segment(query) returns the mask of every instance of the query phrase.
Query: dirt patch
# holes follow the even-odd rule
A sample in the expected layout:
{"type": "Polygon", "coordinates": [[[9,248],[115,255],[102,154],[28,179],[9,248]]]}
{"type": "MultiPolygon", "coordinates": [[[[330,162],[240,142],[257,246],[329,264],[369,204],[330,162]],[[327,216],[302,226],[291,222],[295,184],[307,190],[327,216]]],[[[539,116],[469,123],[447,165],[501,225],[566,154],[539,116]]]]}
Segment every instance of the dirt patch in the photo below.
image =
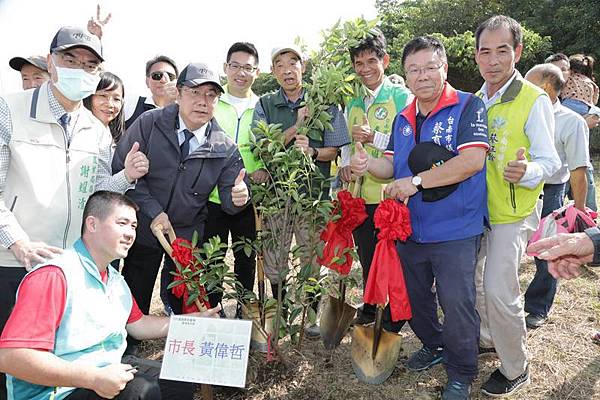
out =
{"type": "MultiPolygon", "coordinates": [[[[306,400],[322,399],[341,400],[357,399],[374,400],[397,400],[401,399],[422,400],[439,399],[446,380],[446,374],[442,365],[421,373],[411,373],[403,367],[408,355],[419,348],[421,344],[406,325],[401,332],[403,339],[403,348],[393,374],[382,385],[374,386],[361,383],[355,378],[350,361],[350,337],[346,336],[339,347],[333,352],[325,350],[320,341],[305,341],[300,351],[286,341],[280,346],[285,363],[267,363],[264,354],[251,352],[247,376],[246,389],[216,388],[214,398],[236,400],[240,399],[265,400],[273,399],[306,400]]],[[[597,329],[600,316],[600,300],[598,296],[598,275],[590,269],[580,279],[561,283],[549,321],[546,325],[528,333],[528,346],[532,384],[512,398],[519,399],[532,399],[579,400],[600,399],[600,347],[591,342],[590,335],[597,329]]],[[[480,386],[499,364],[496,357],[488,357],[480,359],[478,379],[474,382],[472,399],[488,399],[480,391],[480,386]]],[[[164,340],[147,341],[142,348],[143,355],[158,360],[162,355],[164,340]]],[[[523,290],[534,275],[535,267],[531,259],[527,259],[521,266],[521,284],[523,290]]],[[[160,312],[160,302],[156,298],[152,310],[160,312]]],[[[233,305],[229,304],[225,306],[228,314],[233,315],[233,305]]],[[[350,297],[356,299],[358,291],[353,291],[350,297]]]]}

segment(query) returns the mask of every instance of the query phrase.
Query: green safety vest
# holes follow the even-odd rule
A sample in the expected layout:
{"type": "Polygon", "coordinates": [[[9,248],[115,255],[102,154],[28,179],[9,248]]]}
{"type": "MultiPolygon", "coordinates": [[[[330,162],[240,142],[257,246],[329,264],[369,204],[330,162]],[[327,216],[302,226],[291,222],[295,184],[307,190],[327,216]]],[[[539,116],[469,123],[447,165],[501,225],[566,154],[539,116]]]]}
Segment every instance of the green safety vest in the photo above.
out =
{"type": "MultiPolygon", "coordinates": [[[[253,156],[251,148],[251,140],[252,136],[251,127],[254,110],[254,105],[250,108],[245,109],[239,119],[235,107],[221,98],[215,108],[214,116],[220,126],[226,133],[231,138],[237,143],[247,173],[251,173],[263,167],[262,163],[253,156]]],[[[209,201],[219,204],[221,203],[219,198],[218,189],[215,187],[209,197],[209,201]]],[[[251,96],[255,104],[258,98],[252,91],[251,96]]],[[[227,85],[224,88],[227,93],[227,85]]]]}
{"type": "MultiPolygon", "coordinates": [[[[349,101],[347,105],[347,121],[349,133],[354,125],[361,125],[366,112],[371,129],[386,135],[391,135],[393,122],[396,115],[405,108],[410,93],[405,87],[394,84],[385,76],[382,86],[375,99],[372,105],[365,111],[364,98],[354,98],[349,101]]],[[[378,204],[381,199],[381,186],[388,183],[393,179],[379,179],[367,172],[363,178],[360,193],[360,197],[364,198],[367,204],[378,204]]],[[[384,153],[374,148],[369,146],[365,148],[372,157],[379,158],[384,153]]],[[[354,152],[354,141],[351,146],[353,154],[354,152]]],[[[350,185],[349,191],[353,191],[353,185],[350,185]]]]}
{"type": "MultiPolygon", "coordinates": [[[[490,147],[487,158],[486,167],[487,171],[486,176],[488,195],[488,207],[491,224],[501,224],[512,223],[525,218],[533,211],[543,187],[543,182],[531,189],[505,181],[503,175],[504,169],[508,162],[515,159],[517,150],[523,146],[526,150],[525,155],[529,159],[530,142],[525,132],[525,127],[531,110],[537,98],[545,94],[542,89],[526,81],[518,74],[499,101],[488,108],[488,134],[490,147]]],[[[483,96],[480,90],[476,95],[483,96]]]]}

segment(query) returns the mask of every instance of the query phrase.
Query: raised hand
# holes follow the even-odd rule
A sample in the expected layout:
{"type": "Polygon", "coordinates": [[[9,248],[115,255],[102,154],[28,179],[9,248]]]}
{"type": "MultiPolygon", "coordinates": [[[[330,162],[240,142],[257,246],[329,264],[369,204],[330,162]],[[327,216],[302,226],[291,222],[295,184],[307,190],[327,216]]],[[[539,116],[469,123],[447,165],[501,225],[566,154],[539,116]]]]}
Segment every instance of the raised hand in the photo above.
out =
{"type": "Polygon", "coordinates": [[[372,132],[366,115],[363,115],[363,120],[362,125],[353,125],[351,132],[353,140],[358,143],[371,143],[373,139],[372,136],[372,132]]]}
{"type": "Polygon", "coordinates": [[[527,169],[527,160],[525,156],[525,148],[522,147],[517,150],[516,155],[516,159],[509,162],[505,168],[503,176],[506,181],[512,183],[518,183],[521,179],[525,173],[527,169]]]}
{"type": "Polygon", "coordinates": [[[242,207],[247,203],[249,198],[249,194],[247,186],[244,180],[246,173],[246,169],[242,168],[239,173],[234,182],[234,186],[233,186],[231,191],[232,199],[233,204],[237,207],[242,207]]]}
{"type": "Polygon", "coordinates": [[[149,161],[144,153],[139,150],[139,142],[134,142],[129,152],[127,153],[124,164],[125,168],[125,175],[129,183],[132,183],[136,180],[144,176],[148,172],[149,168],[149,161]]]}
{"type": "Polygon", "coordinates": [[[367,152],[364,148],[361,142],[357,142],[355,146],[355,152],[351,159],[351,170],[354,175],[359,176],[363,176],[367,172],[368,168],[369,160],[369,156],[367,152]]]}
{"type": "Polygon", "coordinates": [[[87,24],[87,28],[89,32],[95,35],[100,39],[102,39],[103,33],[103,28],[110,20],[113,14],[109,13],[103,20],[101,17],[101,13],[100,6],[98,3],[97,8],[96,18],[91,17],[87,24]]]}

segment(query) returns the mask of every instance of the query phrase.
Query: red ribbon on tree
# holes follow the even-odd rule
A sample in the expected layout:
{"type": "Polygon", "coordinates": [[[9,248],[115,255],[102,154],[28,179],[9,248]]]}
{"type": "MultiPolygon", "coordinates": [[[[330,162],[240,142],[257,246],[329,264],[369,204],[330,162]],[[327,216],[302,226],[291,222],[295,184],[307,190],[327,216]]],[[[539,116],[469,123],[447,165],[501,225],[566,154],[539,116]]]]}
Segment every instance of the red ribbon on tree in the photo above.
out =
{"type": "MultiPolygon", "coordinates": [[[[198,269],[194,262],[195,258],[192,251],[192,243],[186,239],[178,238],[172,242],[172,258],[184,269],[188,267],[194,272],[198,269]]],[[[173,294],[178,298],[183,298],[182,314],[186,314],[200,311],[195,302],[192,302],[189,306],[187,303],[189,296],[188,286],[184,283],[178,285],[171,288],[173,294]]],[[[206,308],[209,309],[210,305],[206,298],[206,292],[203,286],[200,286],[200,298],[206,308]]],[[[182,274],[177,273],[173,278],[174,282],[183,280],[182,274]]],[[[200,264],[199,268],[203,268],[200,264]]]]}
{"type": "Polygon", "coordinates": [[[389,299],[392,321],[406,320],[410,319],[412,315],[400,259],[395,244],[396,240],[405,241],[412,233],[409,210],[404,204],[392,199],[385,199],[378,206],[374,215],[374,224],[379,230],[377,243],[364,293],[364,303],[385,305],[389,299]]]}
{"type": "Polygon", "coordinates": [[[341,215],[337,220],[328,222],[325,230],[321,233],[320,237],[326,244],[323,250],[323,256],[316,259],[320,264],[338,272],[343,275],[347,275],[350,271],[353,261],[351,256],[347,251],[344,255],[344,250],[355,247],[352,235],[353,230],[360,225],[366,220],[367,216],[365,209],[365,200],[361,198],[353,198],[349,191],[343,190],[338,192],[337,199],[334,203],[335,205],[332,215],[341,215]],[[335,257],[344,259],[343,263],[332,262],[335,257]]]}

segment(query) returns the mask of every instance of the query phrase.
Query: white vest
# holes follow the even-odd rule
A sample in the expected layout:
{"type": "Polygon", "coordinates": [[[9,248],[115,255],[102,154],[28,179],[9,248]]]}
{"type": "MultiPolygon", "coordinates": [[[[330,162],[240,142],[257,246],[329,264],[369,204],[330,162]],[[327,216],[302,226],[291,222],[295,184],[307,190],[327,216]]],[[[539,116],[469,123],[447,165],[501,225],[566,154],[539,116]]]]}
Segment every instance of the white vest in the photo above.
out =
{"type": "MultiPolygon", "coordinates": [[[[10,111],[12,122],[12,136],[9,144],[10,154],[10,163],[6,179],[4,194],[5,204],[10,205],[16,200],[13,212],[18,222],[31,241],[42,241],[48,244],[62,248],[68,248],[80,235],[83,209],[88,198],[95,190],[99,149],[110,145],[112,140],[108,129],[83,106],[74,125],[70,145],[62,128],[51,112],[48,98],[49,84],[46,83],[38,89],[12,94],[4,97],[10,111]]],[[[0,267],[17,267],[21,266],[10,250],[0,248],[0,267]]]]}

